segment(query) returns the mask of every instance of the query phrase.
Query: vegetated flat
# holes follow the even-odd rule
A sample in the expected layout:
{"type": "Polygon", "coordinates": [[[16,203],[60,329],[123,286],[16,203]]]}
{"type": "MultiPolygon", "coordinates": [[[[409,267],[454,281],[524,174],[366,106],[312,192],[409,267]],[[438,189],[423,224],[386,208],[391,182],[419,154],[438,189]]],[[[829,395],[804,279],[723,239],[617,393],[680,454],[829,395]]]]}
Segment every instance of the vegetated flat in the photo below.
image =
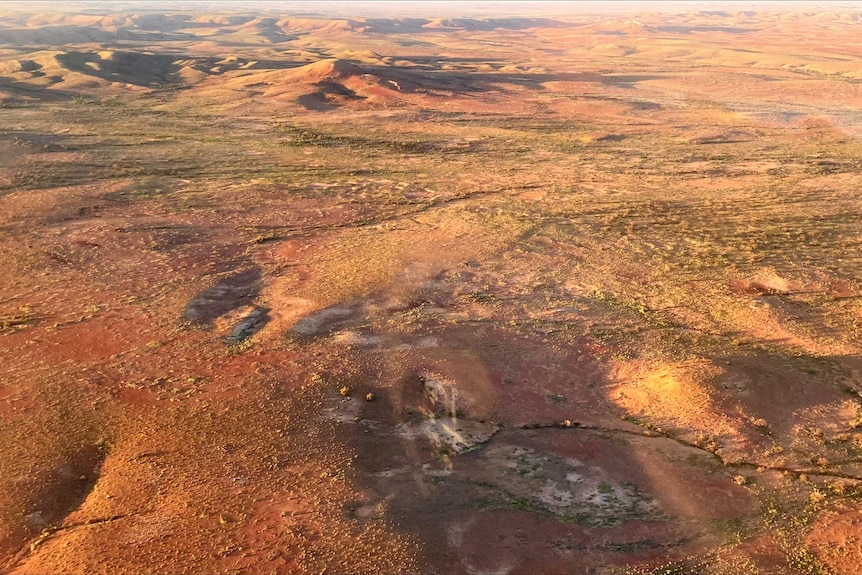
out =
{"type": "Polygon", "coordinates": [[[220,8],[107,13],[104,5],[45,12],[4,6],[0,26],[0,566],[12,574],[79,573],[546,573],[859,574],[862,563],[862,198],[862,45],[858,41],[861,12],[695,11],[615,15],[585,13],[561,4],[546,16],[421,17],[344,15],[220,8]]]}

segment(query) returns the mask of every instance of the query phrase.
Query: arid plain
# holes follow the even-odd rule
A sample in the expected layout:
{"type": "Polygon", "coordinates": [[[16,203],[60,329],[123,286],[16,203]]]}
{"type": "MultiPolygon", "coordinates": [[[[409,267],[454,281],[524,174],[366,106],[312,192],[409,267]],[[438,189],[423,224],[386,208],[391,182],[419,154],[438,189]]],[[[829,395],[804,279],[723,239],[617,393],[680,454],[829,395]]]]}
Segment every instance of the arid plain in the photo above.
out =
{"type": "Polygon", "coordinates": [[[508,14],[509,4],[452,16],[372,15],[345,4],[330,14],[305,8],[166,8],[72,4],[55,9],[0,4],[0,543],[0,572],[11,574],[332,574],[862,574],[862,178],[862,10],[767,8],[593,14],[582,5],[560,3],[539,14],[508,14]]]}

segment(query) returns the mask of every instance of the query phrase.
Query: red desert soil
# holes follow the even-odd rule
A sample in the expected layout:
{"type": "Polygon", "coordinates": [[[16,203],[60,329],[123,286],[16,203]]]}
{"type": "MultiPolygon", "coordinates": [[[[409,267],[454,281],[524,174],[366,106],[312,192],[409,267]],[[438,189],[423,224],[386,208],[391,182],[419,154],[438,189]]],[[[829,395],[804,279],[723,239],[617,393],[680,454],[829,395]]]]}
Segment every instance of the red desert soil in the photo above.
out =
{"type": "Polygon", "coordinates": [[[772,4],[704,10],[676,5],[450,5],[291,5],[167,7],[4,3],[0,10],[0,435],[0,573],[24,574],[560,574],[862,574],[862,117],[862,46],[857,37],[862,11],[825,3],[800,11],[772,4]]]}

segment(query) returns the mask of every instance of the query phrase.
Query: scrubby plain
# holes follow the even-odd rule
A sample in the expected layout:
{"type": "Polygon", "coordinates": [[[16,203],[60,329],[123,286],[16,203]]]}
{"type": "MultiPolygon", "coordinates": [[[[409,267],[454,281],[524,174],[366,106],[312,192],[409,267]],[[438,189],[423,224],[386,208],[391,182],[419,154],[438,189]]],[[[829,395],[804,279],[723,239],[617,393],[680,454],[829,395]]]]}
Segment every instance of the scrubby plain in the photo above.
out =
{"type": "Polygon", "coordinates": [[[52,10],[0,5],[0,537],[0,570],[13,575],[59,573],[338,573],[834,574],[862,574],[862,45],[857,38],[862,15],[822,5],[812,13],[760,9],[595,14],[560,3],[539,15],[368,16],[346,4],[330,16],[305,9],[131,8],[119,14],[85,4],[52,10]]]}

